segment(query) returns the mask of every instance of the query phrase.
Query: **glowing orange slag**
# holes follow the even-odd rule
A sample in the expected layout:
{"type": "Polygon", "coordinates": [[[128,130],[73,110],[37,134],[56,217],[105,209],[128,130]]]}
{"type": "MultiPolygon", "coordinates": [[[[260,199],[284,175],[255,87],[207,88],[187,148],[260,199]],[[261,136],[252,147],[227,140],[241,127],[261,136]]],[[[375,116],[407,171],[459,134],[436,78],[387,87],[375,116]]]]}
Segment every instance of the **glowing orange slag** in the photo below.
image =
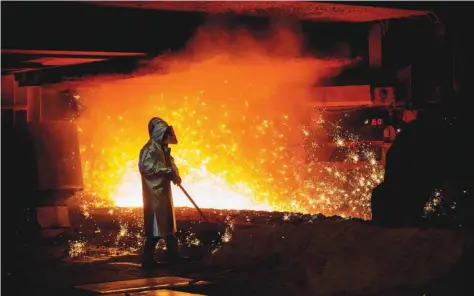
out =
{"type": "MultiPolygon", "coordinates": [[[[159,60],[164,70],[162,74],[151,74],[130,79],[98,79],[82,84],[78,89],[86,109],[77,122],[79,127],[84,175],[87,191],[108,200],[121,207],[137,207],[142,205],[140,177],[137,168],[139,150],[148,139],[147,124],[150,117],[161,117],[174,126],[180,144],[171,147],[183,179],[183,184],[201,208],[277,210],[333,214],[347,212],[355,216],[364,216],[367,212],[367,194],[379,182],[380,170],[374,166],[367,167],[364,176],[348,189],[349,182],[337,168],[325,167],[325,175],[330,175],[332,179],[313,179],[321,174],[321,170],[304,164],[296,155],[302,156],[300,149],[305,133],[303,127],[309,109],[304,103],[312,98],[311,90],[314,83],[334,72],[334,63],[300,56],[299,40],[287,31],[272,35],[270,51],[267,42],[257,41],[246,35],[234,35],[223,42],[215,35],[201,32],[191,45],[191,52],[159,60]]],[[[173,185],[175,206],[192,206],[180,190],[173,185]]]]}

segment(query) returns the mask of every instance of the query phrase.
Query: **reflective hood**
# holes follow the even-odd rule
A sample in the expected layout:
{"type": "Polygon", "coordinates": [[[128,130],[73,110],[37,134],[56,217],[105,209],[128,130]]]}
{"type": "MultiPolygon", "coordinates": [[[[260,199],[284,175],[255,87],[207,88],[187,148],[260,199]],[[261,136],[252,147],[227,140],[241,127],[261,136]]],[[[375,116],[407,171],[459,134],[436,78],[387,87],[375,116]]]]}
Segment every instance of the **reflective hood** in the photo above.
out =
{"type": "Polygon", "coordinates": [[[157,117],[153,117],[149,122],[148,126],[148,130],[150,138],[158,142],[163,143],[172,144],[176,144],[178,143],[173,127],[167,124],[163,119],[157,117]]]}

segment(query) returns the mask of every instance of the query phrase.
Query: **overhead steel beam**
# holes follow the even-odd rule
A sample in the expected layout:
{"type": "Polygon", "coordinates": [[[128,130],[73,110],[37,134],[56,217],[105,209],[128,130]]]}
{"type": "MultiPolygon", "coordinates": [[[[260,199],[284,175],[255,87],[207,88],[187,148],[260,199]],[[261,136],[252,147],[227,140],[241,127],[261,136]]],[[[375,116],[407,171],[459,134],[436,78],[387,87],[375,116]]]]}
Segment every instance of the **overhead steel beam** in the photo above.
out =
{"type": "Polygon", "coordinates": [[[1,51],[2,54],[28,55],[45,56],[72,56],[77,57],[81,56],[104,57],[130,56],[137,56],[142,55],[145,53],[131,52],[109,52],[87,51],[74,51],[66,50],[68,51],[56,50],[44,50],[32,49],[28,50],[24,49],[6,49],[2,48],[1,51]]]}
{"type": "Polygon", "coordinates": [[[2,75],[8,74],[19,73],[27,71],[41,70],[46,68],[53,67],[68,66],[103,61],[115,57],[133,57],[144,56],[146,53],[113,52],[97,52],[75,51],[36,50],[8,49],[2,49],[2,66],[1,64],[2,75]]]}
{"type": "Polygon", "coordinates": [[[208,2],[199,1],[93,1],[88,2],[102,6],[132,8],[150,10],[184,11],[193,12],[199,12],[215,14],[226,13],[231,13],[264,17],[279,16],[287,16],[302,20],[313,21],[342,22],[370,22],[388,19],[401,18],[425,15],[431,13],[428,11],[379,7],[375,7],[367,5],[351,5],[334,3],[311,1],[206,1],[208,2]]]}
{"type": "Polygon", "coordinates": [[[44,69],[40,71],[34,71],[16,74],[16,79],[19,83],[20,86],[35,86],[58,83],[65,81],[72,81],[79,80],[97,75],[131,75],[136,69],[143,57],[131,56],[133,57],[117,57],[104,61],[96,62],[85,64],[74,65],[59,67],[52,67],[44,69]]]}

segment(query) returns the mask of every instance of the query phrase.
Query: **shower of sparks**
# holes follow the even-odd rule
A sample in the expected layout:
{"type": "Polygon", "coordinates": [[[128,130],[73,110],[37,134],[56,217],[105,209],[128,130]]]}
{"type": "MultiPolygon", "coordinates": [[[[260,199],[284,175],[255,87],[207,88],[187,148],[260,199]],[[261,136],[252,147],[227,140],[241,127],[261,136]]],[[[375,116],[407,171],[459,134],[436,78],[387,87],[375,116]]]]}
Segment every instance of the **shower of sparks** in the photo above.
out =
{"type": "Polygon", "coordinates": [[[86,219],[90,217],[89,208],[88,210],[88,205],[87,203],[83,203],[81,206],[81,209],[83,214],[86,219]]]}
{"type": "Polygon", "coordinates": [[[222,241],[225,243],[229,243],[232,238],[232,231],[231,233],[232,229],[229,227],[228,226],[225,230],[224,234],[222,236],[222,241]]]}
{"type": "Polygon", "coordinates": [[[69,244],[69,256],[74,259],[79,258],[85,255],[87,250],[86,245],[87,245],[86,242],[82,241],[70,241],[69,244]]]}
{"type": "Polygon", "coordinates": [[[127,236],[128,234],[128,229],[127,224],[121,224],[120,227],[119,234],[118,232],[116,243],[118,244],[121,238],[123,238],[127,236]]]}
{"type": "MultiPolygon", "coordinates": [[[[185,160],[177,149],[176,159],[185,173],[183,182],[201,207],[207,208],[224,209],[228,208],[262,210],[273,210],[286,211],[282,220],[291,220],[293,216],[298,217],[296,213],[311,214],[321,213],[328,216],[335,215],[345,218],[356,217],[370,220],[370,198],[372,189],[383,180],[383,167],[376,161],[373,147],[360,141],[359,136],[343,131],[337,122],[329,122],[319,118],[314,122],[322,131],[324,125],[329,125],[333,128],[325,133],[332,135],[333,143],[339,148],[344,148],[346,143],[358,142],[362,152],[349,151],[340,162],[320,162],[316,157],[304,163],[298,158],[290,158],[283,148],[264,153],[257,163],[283,163],[281,172],[274,174],[266,174],[266,178],[257,178],[258,182],[246,181],[230,182],[240,176],[245,176],[238,166],[236,171],[226,171],[221,174],[213,174],[207,167],[211,165],[220,164],[210,156],[204,157],[198,168],[191,166],[192,162],[185,160]],[[286,185],[275,187],[275,178],[286,185]],[[293,161],[298,164],[291,170],[288,164],[293,161]]],[[[87,218],[91,218],[90,209],[104,207],[108,202],[101,195],[109,196],[118,208],[108,209],[108,214],[118,218],[119,229],[114,241],[114,246],[118,248],[115,255],[123,253],[137,253],[143,245],[143,223],[141,215],[135,215],[132,222],[120,217],[128,217],[137,212],[130,208],[141,206],[140,182],[135,166],[135,160],[121,161],[115,157],[112,162],[106,162],[120,173],[109,173],[118,180],[115,187],[106,182],[99,185],[98,181],[104,180],[98,173],[109,170],[102,164],[98,164],[99,169],[95,171],[88,166],[91,162],[88,155],[84,153],[85,177],[89,184],[89,190],[95,188],[92,194],[85,192],[81,193],[83,215],[87,218]],[[106,192],[107,188],[116,188],[110,192],[106,192]]],[[[226,243],[232,240],[234,221],[228,216],[226,222],[228,226],[220,236],[221,241],[211,246],[210,253],[215,253],[226,243]]],[[[180,245],[189,247],[202,245],[195,232],[190,231],[183,234],[179,241],[180,245]]],[[[173,190],[174,199],[177,206],[189,206],[187,201],[180,191],[173,190]]],[[[225,149],[217,149],[216,157],[223,157],[221,161],[232,160],[232,156],[224,153],[225,149]]],[[[197,160],[189,155],[199,155],[203,152],[183,148],[189,160],[197,160]]],[[[300,126],[302,140],[308,139],[310,135],[306,126],[300,126]]],[[[185,117],[186,112],[176,116],[173,122],[174,126],[180,126],[179,117],[185,117]]],[[[164,242],[160,241],[157,246],[157,250],[167,250],[164,242]]],[[[118,157],[129,157],[130,154],[113,152],[118,157]]],[[[245,162],[253,171],[252,162],[245,162]]],[[[252,217],[245,217],[247,223],[252,221],[252,217]]],[[[280,139],[279,133],[274,138],[280,139]]]]}
{"type": "MultiPolygon", "coordinates": [[[[74,94],[82,112],[75,120],[78,127],[85,191],[78,195],[87,218],[93,208],[114,206],[110,215],[129,215],[124,208],[142,207],[140,176],[137,169],[138,153],[148,139],[146,127],[149,119],[156,116],[161,117],[174,126],[180,144],[171,147],[186,189],[201,208],[287,212],[288,220],[294,213],[334,215],[370,219],[370,191],[383,180],[383,169],[376,159],[373,147],[363,142],[358,136],[344,131],[340,122],[332,122],[321,116],[308,123],[312,111],[307,102],[315,100],[313,89],[315,83],[337,74],[339,70],[354,62],[345,60],[329,61],[301,55],[302,50],[299,38],[287,30],[272,32],[271,40],[257,39],[250,34],[234,31],[229,39],[215,40],[224,34],[199,35],[190,43],[197,46],[190,57],[183,53],[169,58],[163,66],[166,70],[164,74],[150,74],[130,79],[97,79],[81,83],[74,94]],[[311,142],[308,150],[326,149],[329,143],[344,153],[344,157],[336,162],[306,156],[306,142],[311,142]],[[326,140],[313,140],[314,133],[325,136],[326,140]],[[350,146],[359,143],[357,148],[350,146]]],[[[141,248],[142,218],[138,215],[132,221],[119,219],[120,228],[116,238],[112,239],[116,247],[141,248]]],[[[192,207],[191,203],[178,187],[172,186],[174,205],[178,207],[192,207]]],[[[194,233],[188,232],[179,242],[183,245],[201,245],[194,233]]],[[[232,239],[234,221],[230,220],[220,239],[225,243],[232,239]]],[[[257,218],[250,215],[244,219],[246,224],[257,218]]]]}
{"type": "MultiPolygon", "coordinates": [[[[349,153],[342,163],[318,163],[316,159],[303,167],[310,177],[301,182],[301,189],[289,205],[290,210],[283,215],[283,221],[291,220],[294,215],[297,219],[300,213],[323,213],[327,215],[338,215],[344,218],[355,217],[370,218],[370,195],[373,188],[383,180],[383,170],[376,160],[371,146],[362,144],[365,161],[360,161],[358,154],[349,153]],[[359,164],[349,172],[342,164],[359,164]]],[[[137,253],[143,245],[143,223],[141,213],[129,208],[113,208],[108,210],[108,214],[118,218],[119,229],[113,244],[118,248],[115,255],[126,253],[137,253]],[[132,222],[130,222],[130,216],[133,216],[132,222]],[[129,222],[124,222],[126,216],[129,222]]],[[[234,221],[229,215],[225,220],[227,226],[220,236],[221,241],[211,246],[210,253],[215,253],[226,243],[231,241],[234,229],[234,221]]],[[[203,245],[194,232],[180,233],[179,245],[190,247],[203,245]]],[[[357,141],[357,136],[342,132],[339,128],[335,134],[334,143],[342,146],[344,142],[357,141]]],[[[96,208],[104,205],[104,201],[91,199],[90,202],[84,202],[82,206],[83,214],[86,218],[91,218],[90,207],[96,208]]],[[[85,251],[85,244],[71,245],[71,258],[77,257],[80,252],[78,246],[82,247],[82,255],[85,251]]],[[[434,210],[439,201],[440,192],[435,192],[433,201],[427,205],[427,211],[434,210]]],[[[165,251],[167,246],[161,240],[157,245],[157,249],[165,251]]],[[[253,217],[245,217],[245,222],[250,223],[253,217]]]]}
{"type": "Polygon", "coordinates": [[[442,197],[441,192],[440,190],[435,190],[432,195],[432,196],[428,202],[426,204],[424,210],[424,214],[425,216],[430,214],[436,212],[442,201],[442,197]]]}
{"type": "MultiPolygon", "coordinates": [[[[206,120],[207,116],[202,117],[208,110],[204,99],[199,96],[185,98],[180,108],[168,113],[164,99],[154,98],[158,102],[147,118],[155,114],[170,114],[168,121],[180,132],[180,144],[176,146],[174,154],[183,176],[183,183],[201,208],[271,210],[306,213],[322,213],[326,215],[342,215],[370,219],[369,201],[371,190],[383,179],[383,169],[376,160],[372,147],[361,142],[366,161],[361,161],[360,155],[350,151],[342,162],[320,162],[316,159],[304,164],[300,156],[290,154],[285,140],[290,132],[297,128],[302,142],[308,137],[307,127],[291,124],[288,116],[282,117],[277,129],[277,122],[256,117],[250,118],[235,115],[228,119],[233,109],[226,106],[213,106],[213,120],[206,120]],[[254,152],[252,157],[236,156],[245,153],[236,139],[244,136],[261,143],[264,147],[254,152]],[[252,129],[238,128],[241,136],[235,135],[236,125],[230,125],[236,121],[244,127],[246,123],[252,129]],[[206,126],[206,136],[199,132],[202,128],[196,128],[186,122],[194,122],[199,126],[206,126]],[[205,143],[220,142],[215,145],[205,143]],[[195,114],[201,114],[198,119],[195,114]]],[[[81,149],[87,190],[85,194],[100,196],[102,203],[95,204],[102,207],[108,199],[117,207],[141,207],[141,181],[136,168],[137,162],[136,154],[142,142],[124,135],[125,140],[121,141],[120,133],[125,133],[126,123],[114,135],[97,140],[101,142],[114,139],[118,141],[111,145],[95,145],[85,138],[81,149]]],[[[347,142],[359,141],[357,136],[344,132],[336,125],[333,142],[340,148],[347,142]]],[[[177,187],[173,187],[175,206],[191,206],[188,200],[177,187]]],[[[110,116],[106,116],[102,124],[105,129],[110,129],[126,117],[122,116],[114,119],[110,116]]],[[[81,128],[81,134],[85,134],[85,128],[81,128]]],[[[131,129],[127,129],[131,134],[136,132],[131,129]]]]}
{"type": "MultiPolygon", "coordinates": [[[[383,180],[383,167],[375,160],[375,154],[371,146],[360,141],[357,136],[343,131],[336,123],[330,123],[319,118],[316,123],[323,129],[322,125],[329,123],[333,128],[333,143],[341,149],[346,143],[359,141],[362,149],[362,153],[349,152],[341,162],[320,162],[316,159],[310,159],[308,163],[303,163],[298,159],[289,160],[283,149],[264,154],[270,158],[261,158],[260,162],[278,163],[285,159],[286,163],[299,162],[292,171],[287,164],[282,165],[281,176],[271,174],[266,178],[259,178],[259,183],[253,183],[249,179],[246,187],[243,181],[231,183],[224,175],[212,174],[206,166],[213,163],[211,157],[204,158],[201,167],[193,168],[178,154],[176,158],[186,172],[184,183],[201,207],[221,209],[229,208],[263,210],[275,210],[286,211],[282,220],[291,220],[293,216],[298,217],[296,213],[311,214],[321,213],[328,216],[337,215],[345,218],[354,217],[370,219],[370,197],[372,189],[383,180]],[[277,187],[280,193],[274,187],[274,179],[279,179],[285,186],[277,187]],[[252,194],[252,187],[256,191],[260,194],[252,194]],[[274,189],[273,196],[268,189],[274,189]],[[258,197],[265,202],[260,203],[258,197]]],[[[87,191],[81,193],[83,214],[87,219],[91,219],[90,209],[107,206],[107,201],[99,196],[107,193],[106,188],[115,188],[110,195],[116,206],[123,207],[137,207],[141,205],[140,182],[135,168],[136,162],[125,160],[123,167],[117,167],[117,171],[125,173],[116,175],[120,177],[116,186],[101,187],[92,179],[91,187],[98,191],[88,195],[87,191]]],[[[112,208],[107,211],[111,217],[118,217],[119,228],[113,244],[117,249],[115,255],[123,253],[137,253],[143,245],[143,220],[132,208],[112,208]],[[130,215],[136,216],[129,222],[130,215]]],[[[226,243],[232,239],[234,221],[228,216],[226,222],[228,226],[221,235],[221,241],[211,247],[211,253],[215,253],[226,243]]],[[[181,236],[179,243],[187,247],[203,245],[194,232],[188,231],[181,236]]],[[[188,202],[179,191],[174,190],[175,205],[188,207],[188,202]]],[[[102,170],[94,172],[87,166],[88,160],[85,160],[85,179],[91,182],[91,174],[95,176],[102,170]]],[[[307,127],[301,127],[303,140],[310,136],[307,127]]],[[[164,242],[160,241],[157,246],[158,250],[167,250],[164,242]]],[[[77,257],[77,247],[71,246],[71,257],[77,257]]],[[[226,175],[237,177],[239,173],[228,171],[226,175]]],[[[114,158],[113,164],[118,166],[121,162],[114,158]]],[[[252,217],[245,217],[247,223],[252,221],[252,217]]],[[[178,115],[174,125],[179,126],[178,115]]],[[[222,155],[222,150],[218,150],[218,156],[222,155]]],[[[117,155],[128,156],[128,154],[122,153],[117,155]]],[[[105,169],[102,163],[99,168],[105,169]]],[[[435,198],[432,207],[437,203],[435,198]]],[[[99,176],[97,180],[105,180],[99,176]]],[[[200,154],[199,150],[192,153],[200,154]]],[[[184,150],[192,155],[190,150],[184,150]]],[[[250,167],[252,162],[246,162],[250,167]]]]}
{"type": "Polygon", "coordinates": [[[181,245],[185,245],[189,247],[194,246],[200,246],[202,245],[201,241],[197,238],[195,233],[189,231],[185,233],[184,238],[185,239],[179,240],[179,244],[181,245]]]}
{"type": "Polygon", "coordinates": [[[226,222],[227,226],[224,231],[224,233],[221,237],[221,239],[223,243],[227,243],[231,241],[233,235],[234,229],[234,220],[229,216],[226,217],[226,222]]]}
{"type": "Polygon", "coordinates": [[[439,189],[435,189],[432,194],[430,199],[425,203],[423,218],[427,218],[434,215],[440,216],[441,215],[446,215],[450,212],[455,210],[457,205],[455,200],[449,201],[443,194],[443,190],[439,189]]]}
{"type": "Polygon", "coordinates": [[[84,109],[84,104],[80,96],[80,95],[73,91],[72,92],[68,90],[69,91],[65,91],[61,92],[61,95],[64,100],[62,101],[67,105],[61,107],[64,108],[63,113],[64,116],[63,119],[72,122],[76,120],[84,109]]]}
{"type": "Polygon", "coordinates": [[[113,215],[117,217],[117,221],[119,226],[118,232],[115,238],[114,242],[114,246],[118,248],[127,252],[137,252],[142,247],[144,242],[143,237],[144,237],[143,230],[143,220],[140,215],[137,215],[136,211],[133,211],[133,209],[124,209],[117,214],[113,211],[108,213],[112,216],[113,215]],[[127,222],[123,221],[126,220],[127,222]]]}

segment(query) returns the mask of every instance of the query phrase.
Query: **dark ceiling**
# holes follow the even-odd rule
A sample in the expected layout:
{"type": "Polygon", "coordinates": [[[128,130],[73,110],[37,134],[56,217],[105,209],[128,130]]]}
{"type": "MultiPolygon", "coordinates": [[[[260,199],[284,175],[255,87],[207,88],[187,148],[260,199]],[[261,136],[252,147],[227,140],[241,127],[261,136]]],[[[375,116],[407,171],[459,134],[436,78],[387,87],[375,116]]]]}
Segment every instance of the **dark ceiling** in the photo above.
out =
{"type": "MultiPolygon", "coordinates": [[[[437,9],[436,13],[447,7],[428,3],[370,2],[372,7],[366,6],[367,2],[328,3],[291,1],[287,2],[168,2],[145,1],[135,2],[130,1],[76,2],[38,2],[11,1],[2,3],[2,51],[2,74],[14,73],[27,77],[36,69],[50,76],[60,76],[60,72],[70,72],[72,76],[81,76],[84,72],[108,71],[114,67],[108,65],[123,64],[125,68],[133,68],[137,61],[146,54],[153,55],[168,50],[175,50],[183,47],[192,35],[195,28],[206,21],[206,13],[230,13],[261,16],[269,14],[282,14],[301,19],[315,21],[344,22],[365,22],[383,19],[418,16],[428,14],[431,9],[422,9],[432,7],[437,9]],[[383,5],[390,8],[379,7],[383,5]]],[[[455,9],[450,7],[451,15],[456,15],[455,9]]]]}

